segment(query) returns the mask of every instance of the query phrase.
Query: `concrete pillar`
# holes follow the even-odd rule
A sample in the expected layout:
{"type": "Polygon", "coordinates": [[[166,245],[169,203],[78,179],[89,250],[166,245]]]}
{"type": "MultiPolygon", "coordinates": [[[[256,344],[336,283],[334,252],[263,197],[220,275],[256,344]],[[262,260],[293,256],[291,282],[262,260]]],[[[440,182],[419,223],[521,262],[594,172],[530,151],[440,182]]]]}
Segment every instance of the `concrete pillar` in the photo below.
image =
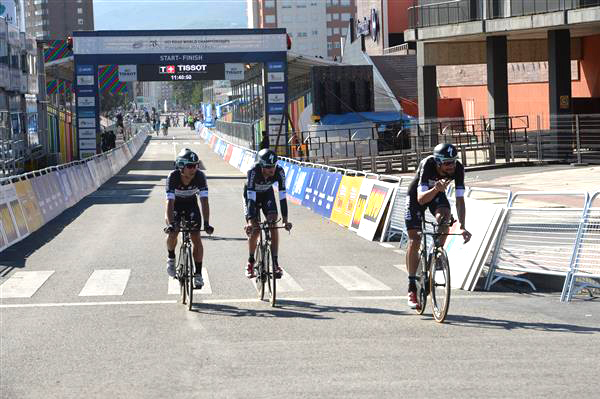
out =
{"type": "Polygon", "coordinates": [[[487,76],[488,98],[488,112],[491,128],[494,133],[494,141],[496,145],[496,157],[505,157],[505,143],[508,138],[508,88],[507,65],[507,40],[506,36],[490,36],[486,38],[487,52],[487,76]]]}
{"type": "Polygon", "coordinates": [[[431,145],[437,145],[437,129],[433,128],[437,125],[430,123],[437,118],[438,88],[437,89],[436,65],[425,65],[425,47],[424,43],[419,41],[417,44],[417,69],[418,101],[419,123],[422,127],[420,134],[431,135],[431,145]]]}
{"type": "Polygon", "coordinates": [[[551,134],[555,139],[556,147],[556,151],[551,154],[560,158],[567,158],[572,153],[571,146],[573,139],[571,129],[571,119],[567,116],[572,114],[571,83],[570,44],[570,31],[566,29],[548,31],[548,66],[549,88],[549,104],[550,124],[551,134]]]}

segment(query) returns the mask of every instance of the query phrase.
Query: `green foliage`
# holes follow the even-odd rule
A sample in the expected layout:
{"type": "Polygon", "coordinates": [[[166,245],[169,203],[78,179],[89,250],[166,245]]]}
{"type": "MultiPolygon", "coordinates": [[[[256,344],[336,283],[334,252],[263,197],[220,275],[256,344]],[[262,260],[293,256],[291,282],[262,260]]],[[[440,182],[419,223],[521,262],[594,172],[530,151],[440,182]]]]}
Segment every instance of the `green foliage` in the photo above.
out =
{"type": "Polygon", "coordinates": [[[203,99],[203,93],[204,81],[190,81],[188,82],[178,82],[174,83],[174,96],[177,103],[182,107],[195,106],[199,105],[203,99]]]}
{"type": "Polygon", "coordinates": [[[127,105],[130,104],[133,99],[132,94],[128,93],[119,93],[115,94],[109,93],[101,93],[100,96],[101,112],[107,112],[116,108],[120,107],[127,108],[127,105]]]}

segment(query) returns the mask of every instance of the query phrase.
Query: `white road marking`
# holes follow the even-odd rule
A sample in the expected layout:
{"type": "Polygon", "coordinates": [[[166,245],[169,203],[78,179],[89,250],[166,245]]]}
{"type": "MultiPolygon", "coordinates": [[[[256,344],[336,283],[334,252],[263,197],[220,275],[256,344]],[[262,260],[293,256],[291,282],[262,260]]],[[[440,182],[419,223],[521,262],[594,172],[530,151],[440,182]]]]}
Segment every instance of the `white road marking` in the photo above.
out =
{"type": "Polygon", "coordinates": [[[298,284],[288,272],[283,268],[284,272],[281,279],[277,280],[276,287],[276,292],[298,292],[303,291],[302,287],[298,284]]]}
{"type": "MultiPolygon", "coordinates": [[[[361,296],[339,297],[288,297],[278,298],[278,300],[285,301],[313,302],[326,301],[355,300],[375,301],[380,300],[406,300],[408,296],[397,296],[361,296]]],[[[263,302],[256,298],[240,298],[238,299],[208,299],[197,302],[200,303],[213,304],[238,303],[258,303],[263,302]]],[[[510,296],[491,295],[479,296],[475,295],[469,296],[452,295],[451,299],[506,299],[510,296]]]]}
{"type": "Polygon", "coordinates": [[[97,296],[122,295],[128,282],[130,274],[130,269],[113,269],[109,270],[94,270],[94,271],[79,294],[79,296],[97,296]]]}
{"type": "Polygon", "coordinates": [[[200,145],[202,143],[199,142],[195,142],[192,144],[196,145],[200,145]]]}
{"type": "Polygon", "coordinates": [[[383,290],[391,290],[391,288],[371,276],[357,266],[321,266],[321,269],[346,289],[350,291],[360,291],[383,290]]]}
{"type": "Polygon", "coordinates": [[[394,245],[387,243],[379,243],[380,246],[387,248],[394,248],[394,245]]]}
{"type": "MultiPolygon", "coordinates": [[[[212,290],[209,278],[207,272],[206,268],[203,267],[202,274],[204,282],[204,287],[200,290],[194,290],[194,295],[200,294],[205,295],[212,294],[212,290]]],[[[178,280],[170,277],[167,278],[169,279],[168,286],[168,295],[180,295],[180,286],[178,280]]]]}
{"type": "Polygon", "coordinates": [[[30,298],[47,280],[55,271],[20,271],[15,273],[6,281],[0,286],[0,298],[4,299],[7,298],[30,298]]]}
{"type": "Polygon", "coordinates": [[[393,252],[404,255],[406,254],[406,251],[401,250],[397,249],[399,250],[394,250],[393,252]]]}
{"type": "Polygon", "coordinates": [[[25,308],[48,307],[66,307],[89,306],[101,306],[124,305],[140,305],[163,304],[176,304],[178,300],[148,300],[144,301],[119,301],[97,302],[77,302],[55,303],[48,303],[26,304],[4,304],[0,305],[0,308],[25,308]]]}

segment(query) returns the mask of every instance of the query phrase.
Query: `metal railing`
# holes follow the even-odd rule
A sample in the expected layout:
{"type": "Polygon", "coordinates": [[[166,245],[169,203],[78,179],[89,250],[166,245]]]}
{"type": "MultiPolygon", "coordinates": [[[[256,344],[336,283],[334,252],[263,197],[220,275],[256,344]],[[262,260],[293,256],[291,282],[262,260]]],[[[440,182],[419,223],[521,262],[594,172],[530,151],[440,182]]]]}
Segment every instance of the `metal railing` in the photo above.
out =
{"type": "Polygon", "coordinates": [[[245,146],[251,148],[256,148],[254,129],[252,124],[239,122],[228,122],[217,120],[214,128],[218,131],[234,144],[245,146]]]}
{"type": "Polygon", "coordinates": [[[417,50],[411,49],[410,50],[408,43],[403,43],[403,44],[386,48],[383,49],[383,54],[386,55],[402,55],[415,54],[417,50]]]}
{"type": "Polygon", "coordinates": [[[409,16],[409,25],[411,29],[460,23],[481,20],[523,16],[591,7],[600,6],[600,0],[510,0],[507,8],[503,3],[496,0],[452,0],[418,5],[408,8],[409,16]]]}

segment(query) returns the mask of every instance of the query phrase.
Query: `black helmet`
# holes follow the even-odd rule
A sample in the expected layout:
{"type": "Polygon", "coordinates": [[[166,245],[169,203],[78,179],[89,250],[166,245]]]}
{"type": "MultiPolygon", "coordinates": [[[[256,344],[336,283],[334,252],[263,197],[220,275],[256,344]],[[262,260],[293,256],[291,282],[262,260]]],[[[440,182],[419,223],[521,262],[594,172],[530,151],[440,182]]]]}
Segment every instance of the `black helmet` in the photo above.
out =
{"type": "Polygon", "coordinates": [[[179,153],[176,158],[175,163],[178,168],[183,168],[187,164],[196,164],[200,161],[198,155],[188,148],[183,148],[179,153]]]}
{"type": "Polygon", "coordinates": [[[276,165],[278,158],[274,151],[273,151],[269,149],[262,149],[257,153],[256,160],[258,164],[262,167],[267,168],[273,167],[276,165]]]}
{"type": "Polygon", "coordinates": [[[439,144],[434,148],[433,153],[435,160],[438,165],[446,161],[456,160],[458,156],[458,152],[456,147],[451,144],[443,143],[439,144]]]}

